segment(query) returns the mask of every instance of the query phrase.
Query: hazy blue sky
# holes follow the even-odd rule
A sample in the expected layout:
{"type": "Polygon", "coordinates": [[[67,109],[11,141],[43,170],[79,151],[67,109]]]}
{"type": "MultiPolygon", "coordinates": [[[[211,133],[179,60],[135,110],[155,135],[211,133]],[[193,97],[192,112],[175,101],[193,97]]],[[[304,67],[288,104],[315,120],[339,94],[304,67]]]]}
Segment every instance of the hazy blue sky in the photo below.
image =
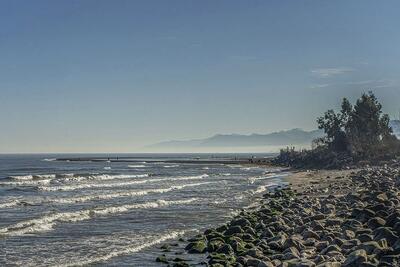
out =
{"type": "Polygon", "coordinates": [[[32,1],[0,0],[0,152],[47,152],[134,151],[142,145],[170,139],[202,138],[218,133],[261,133],[298,127],[311,130],[316,127],[315,118],[328,108],[338,107],[341,97],[346,96],[353,100],[363,91],[373,89],[391,115],[397,114],[400,107],[399,75],[400,71],[400,1],[351,1],[347,0],[337,1],[316,0],[312,1],[203,1],[182,0],[178,1],[118,1],[66,1],[32,1]]]}

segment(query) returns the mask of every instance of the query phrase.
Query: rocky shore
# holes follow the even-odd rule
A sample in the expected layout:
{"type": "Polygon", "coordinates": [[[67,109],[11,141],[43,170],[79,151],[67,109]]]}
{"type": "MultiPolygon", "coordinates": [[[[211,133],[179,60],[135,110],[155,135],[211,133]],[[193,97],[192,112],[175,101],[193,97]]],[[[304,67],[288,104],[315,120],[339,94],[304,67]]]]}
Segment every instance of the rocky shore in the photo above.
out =
{"type": "MultiPolygon", "coordinates": [[[[180,242],[183,250],[183,243],[187,254],[204,254],[206,260],[202,262],[187,259],[190,255],[173,256],[163,252],[156,261],[171,266],[198,266],[202,265],[218,267],[227,266],[253,266],[257,267],[292,266],[400,266],[400,168],[396,166],[385,166],[350,171],[328,172],[302,172],[293,177],[288,187],[274,190],[264,195],[263,199],[255,209],[244,210],[229,222],[214,229],[209,229],[185,242],[180,242]]],[[[168,244],[163,246],[164,252],[168,252],[168,244]]]]}

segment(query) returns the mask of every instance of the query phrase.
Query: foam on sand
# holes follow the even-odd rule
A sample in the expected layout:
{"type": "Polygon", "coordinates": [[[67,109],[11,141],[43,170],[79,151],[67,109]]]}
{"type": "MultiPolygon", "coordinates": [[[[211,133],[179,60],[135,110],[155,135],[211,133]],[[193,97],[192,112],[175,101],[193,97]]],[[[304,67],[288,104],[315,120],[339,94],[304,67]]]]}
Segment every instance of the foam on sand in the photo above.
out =
{"type": "Polygon", "coordinates": [[[254,177],[247,178],[249,182],[250,183],[252,184],[257,181],[260,180],[270,179],[284,177],[290,175],[287,173],[280,173],[278,174],[274,173],[270,173],[272,174],[265,175],[254,177]]]}
{"type": "Polygon", "coordinates": [[[55,213],[43,216],[39,218],[23,221],[4,228],[0,228],[0,236],[18,236],[26,234],[53,230],[53,227],[58,223],[75,222],[89,220],[96,216],[107,216],[109,215],[127,212],[134,209],[145,209],[158,208],[173,205],[180,205],[189,204],[196,201],[198,198],[190,198],[192,199],[170,201],[164,200],[160,200],[152,202],[148,202],[139,204],[132,204],[117,206],[106,207],[99,209],[88,209],[72,212],[55,213]]]}

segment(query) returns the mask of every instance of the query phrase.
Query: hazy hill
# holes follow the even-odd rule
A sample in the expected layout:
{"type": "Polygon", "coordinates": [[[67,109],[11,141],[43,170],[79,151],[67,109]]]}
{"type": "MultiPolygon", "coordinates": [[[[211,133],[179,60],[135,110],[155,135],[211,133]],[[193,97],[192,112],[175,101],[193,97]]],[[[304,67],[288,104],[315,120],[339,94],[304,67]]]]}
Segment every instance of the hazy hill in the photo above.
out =
{"type": "MultiPolygon", "coordinates": [[[[281,148],[287,146],[295,146],[298,148],[304,147],[305,148],[310,147],[313,140],[324,135],[322,130],[305,131],[297,128],[289,130],[276,132],[265,134],[252,134],[248,135],[234,134],[218,134],[208,138],[188,140],[175,140],[162,142],[144,147],[144,151],[197,151],[202,152],[215,151],[258,151],[277,152],[281,148]]],[[[392,120],[390,124],[395,135],[400,139],[400,120],[392,120]]]]}
{"type": "Polygon", "coordinates": [[[400,120],[392,120],[391,122],[390,120],[390,125],[392,128],[393,132],[397,137],[398,138],[400,139],[400,120]]]}
{"type": "Polygon", "coordinates": [[[219,134],[208,138],[183,141],[168,141],[159,143],[149,146],[149,148],[157,149],[176,148],[202,148],[209,147],[207,148],[226,147],[247,147],[270,146],[303,145],[309,146],[315,138],[322,136],[323,132],[321,130],[307,131],[300,129],[293,129],[291,130],[283,131],[266,134],[253,134],[249,135],[231,134],[219,134]]]}

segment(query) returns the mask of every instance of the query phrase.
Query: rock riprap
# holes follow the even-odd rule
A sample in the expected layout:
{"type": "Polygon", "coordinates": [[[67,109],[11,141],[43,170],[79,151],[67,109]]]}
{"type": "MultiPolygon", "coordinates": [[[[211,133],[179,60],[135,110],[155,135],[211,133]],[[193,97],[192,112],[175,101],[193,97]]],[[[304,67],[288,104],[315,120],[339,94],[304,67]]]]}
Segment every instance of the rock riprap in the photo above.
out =
{"type": "Polygon", "coordinates": [[[165,256],[159,256],[158,261],[173,266],[195,266],[202,264],[215,267],[228,266],[252,266],[256,267],[273,266],[346,266],[400,266],[400,169],[386,166],[359,170],[346,177],[341,177],[334,183],[328,183],[324,186],[315,187],[312,185],[298,193],[289,187],[266,193],[257,209],[243,211],[228,223],[214,229],[208,229],[203,233],[189,240],[185,249],[189,253],[206,253],[208,262],[196,263],[175,262],[165,256]]]}

